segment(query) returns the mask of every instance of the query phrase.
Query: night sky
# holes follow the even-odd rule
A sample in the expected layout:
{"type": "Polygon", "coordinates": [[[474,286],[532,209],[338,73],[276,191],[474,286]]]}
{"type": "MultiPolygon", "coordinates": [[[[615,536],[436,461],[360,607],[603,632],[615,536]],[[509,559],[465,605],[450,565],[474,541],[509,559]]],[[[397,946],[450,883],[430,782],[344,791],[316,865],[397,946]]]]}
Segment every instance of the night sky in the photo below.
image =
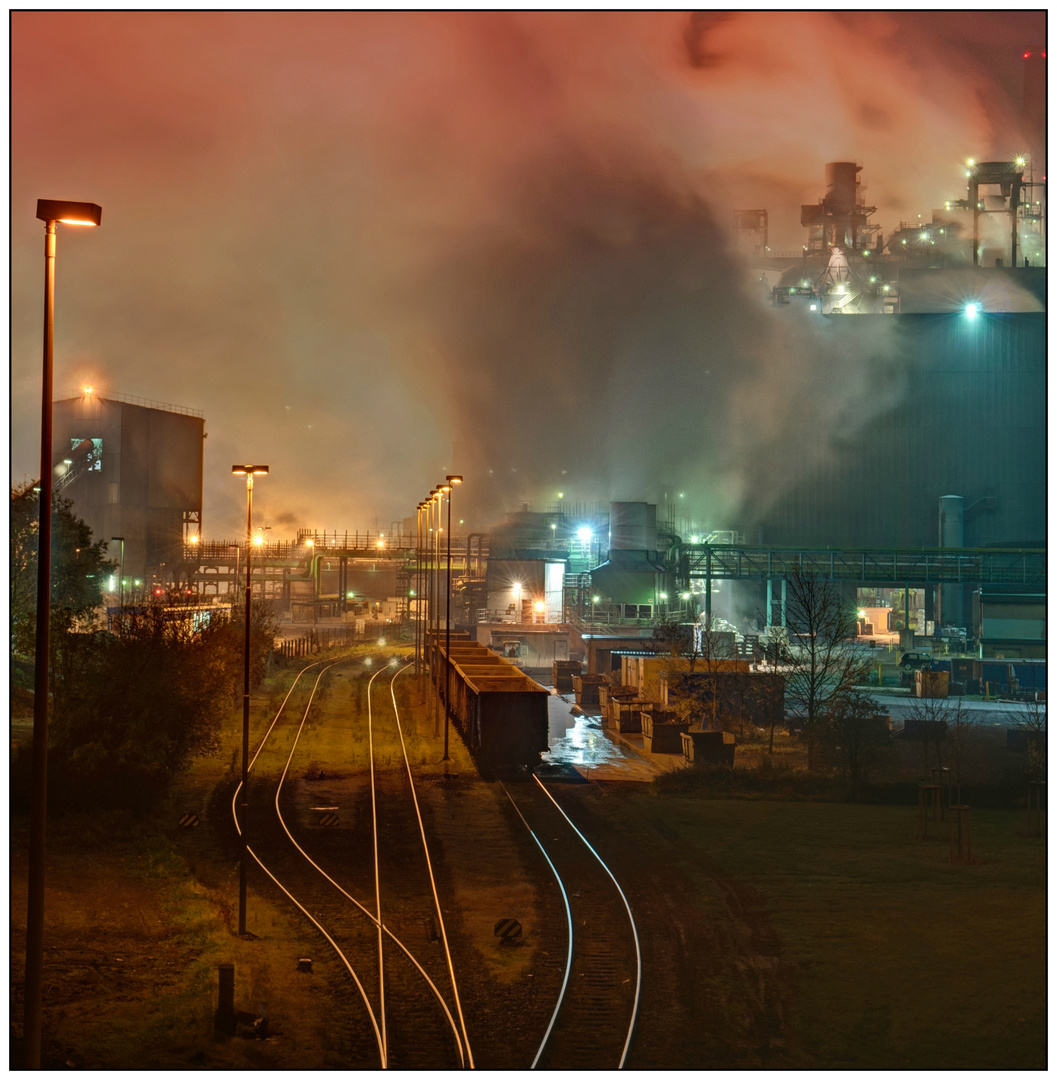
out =
{"type": "Polygon", "coordinates": [[[86,200],[104,207],[101,230],[59,228],[55,392],[62,399],[83,386],[203,411],[206,421],[204,535],[215,539],[240,535],[245,485],[229,473],[237,460],[271,465],[254,496],[255,521],[291,538],[296,528],[389,530],[450,470],[465,473],[460,513],[483,528],[522,503],[654,499],[663,484],[687,493],[713,528],[734,520],[746,497],[741,472],[746,456],[797,452],[820,431],[847,429],[898,394],[885,373],[894,347],[883,330],[856,338],[771,310],[730,247],[733,210],[767,208],[773,250],[800,249],[799,207],[823,196],[826,161],[858,160],[873,218],[887,233],[965,192],[964,159],[1008,160],[1023,152],[1021,54],[1045,47],[1045,11],[632,13],[69,12],[11,15],[11,479],[16,484],[38,473],[44,224],[33,217],[37,198],[86,200]]]}

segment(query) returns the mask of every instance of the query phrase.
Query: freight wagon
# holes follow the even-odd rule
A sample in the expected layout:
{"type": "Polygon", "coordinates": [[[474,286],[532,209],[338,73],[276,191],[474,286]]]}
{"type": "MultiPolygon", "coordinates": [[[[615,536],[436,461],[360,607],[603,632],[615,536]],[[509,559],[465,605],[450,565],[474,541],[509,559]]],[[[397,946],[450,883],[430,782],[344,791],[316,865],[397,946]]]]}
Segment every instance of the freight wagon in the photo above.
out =
{"type": "Polygon", "coordinates": [[[548,748],[548,691],[504,658],[475,642],[452,642],[447,680],[444,673],[444,646],[440,644],[438,670],[442,700],[449,685],[452,717],[465,742],[480,764],[498,771],[520,770],[533,767],[548,748]]]}

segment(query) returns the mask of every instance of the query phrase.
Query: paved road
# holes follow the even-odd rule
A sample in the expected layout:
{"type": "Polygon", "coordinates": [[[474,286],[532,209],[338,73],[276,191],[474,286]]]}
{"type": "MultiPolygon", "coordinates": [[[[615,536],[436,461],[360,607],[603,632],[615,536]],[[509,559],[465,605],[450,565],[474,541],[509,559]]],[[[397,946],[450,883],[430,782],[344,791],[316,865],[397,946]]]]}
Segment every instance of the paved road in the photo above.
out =
{"type": "MultiPolygon", "coordinates": [[[[951,698],[950,701],[959,701],[970,712],[977,723],[1003,727],[1014,726],[1025,718],[1025,704],[1009,701],[988,701],[966,698],[951,698]]],[[[873,693],[876,700],[891,712],[894,720],[903,720],[920,700],[908,695],[878,694],[875,687],[873,693]]],[[[1045,717],[1045,706],[1043,706],[1043,717],[1045,717]]]]}

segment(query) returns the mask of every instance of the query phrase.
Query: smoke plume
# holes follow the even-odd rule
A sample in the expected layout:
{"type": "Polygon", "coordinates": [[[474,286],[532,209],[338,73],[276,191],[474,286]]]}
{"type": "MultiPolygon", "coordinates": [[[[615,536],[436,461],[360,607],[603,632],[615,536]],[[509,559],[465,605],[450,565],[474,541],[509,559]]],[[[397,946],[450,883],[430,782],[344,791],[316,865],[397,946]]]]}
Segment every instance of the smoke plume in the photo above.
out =
{"type": "Polygon", "coordinates": [[[818,432],[841,434],[899,395],[899,382],[884,328],[856,336],[772,310],[731,244],[734,210],[768,208],[772,249],[800,248],[799,205],[821,197],[825,161],[858,160],[884,232],[964,192],[964,158],[1008,158],[1018,150],[1016,58],[1044,32],[1044,13],[610,12],[17,12],[12,16],[13,478],[33,473],[39,346],[39,244],[31,209],[36,197],[92,199],[105,207],[102,230],[61,237],[55,386],[59,397],[85,379],[112,391],[202,409],[208,421],[205,532],[238,534],[239,492],[230,486],[231,461],[269,461],[254,509],[283,528],[372,528],[406,516],[448,469],[464,473],[461,514],[482,524],[525,501],[655,499],[660,486],[678,487],[717,528],[774,494],[750,488],[748,463],[796,454],[807,469],[828,451],[818,432]]]}

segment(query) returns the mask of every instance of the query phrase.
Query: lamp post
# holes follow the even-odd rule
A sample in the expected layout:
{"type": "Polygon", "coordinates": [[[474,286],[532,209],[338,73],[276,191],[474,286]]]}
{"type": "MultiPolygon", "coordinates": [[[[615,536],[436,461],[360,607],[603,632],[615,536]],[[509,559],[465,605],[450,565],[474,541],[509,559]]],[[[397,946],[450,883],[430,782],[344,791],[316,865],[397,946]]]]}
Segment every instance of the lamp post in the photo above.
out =
{"type": "MultiPolygon", "coordinates": [[[[439,534],[442,529],[442,511],[444,495],[450,493],[451,488],[448,483],[438,485],[436,492],[436,518],[437,522],[436,539],[436,571],[437,585],[436,594],[437,598],[436,629],[437,646],[435,651],[439,659],[439,641],[440,619],[439,593],[440,577],[440,551],[439,534]]],[[[438,670],[436,685],[437,717],[434,733],[439,735],[440,682],[438,670]]],[[[447,743],[445,738],[445,752],[443,760],[447,760],[447,743]]],[[[447,649],[445,655],[445,674],[447,671],[447,649]]],[[[447,713],[447,704],[445,700],[445,717],[447,713]]],[[[445,724],[445,736],[447,733],[445,724]]]]}
{"type": "Polygon", "coordinates": [[[450,702],[450,671],[451,667],[450,656],[451,545],[451,493],[454,486],[462,483],[462,475],[447,475],[445,488],[448,494],[447,529],[447,567],[446,612],[445,699],[445,717],[444,750],[443,760],[448,761],[449,723],[451,713],[450,702]]]}
{"type": "Polygon", "coordinates": [[[416,569],[415,640],[416,644],[415,663],[416,680],[420,677],[421,671],[422,635],[422,608],[424,593],[422,578],[423,574],[422,556],[423,536],[423,516],[424,504],[420,500],[416,509],[416,569]]]}
{"type": "Polygon", "coordinates": [[[247,465],[232,465],[232,475],[246,475],[247,503],[245,621],[243,716],[242,761],[242,776],[240,792],[241,846],[239,889],[239,935],[246,934],[247,858],[248,853],[247,830],[247,804],[249,737],[251,634],[250,630],[251,608],[251,553],[253,544],[252,521],[252,496],[254,475],[267,475],[270,468],[266,465],[247,465]]]}
{"type": "Polygon", "coordinates": [[[36,217],[45,222],[45,273],[38,549],[35,643],[33,744],[32,755],[32,787],[30,819],[24,1026],[25,1067],[40,1068],[44,899],[44,860],[46,825],[51,562],[52,500],[52,428],[54,293],[57,223],[97,226],[101,223],[101,207],[92,203],[51,200],[37,200],[36,217]]]}
{"type": "Polygon", "coordinates": [[[431,523],[431,538],[432,610],[430,626],[430,674],[434,687],[433,701],[434,737],[439,736],[439,677],[437,671],[437,665],[439,630],[439,527],[440,501],[443,497],[443,492],[437,487],[431,490],[429,501],[431,523]]]}

